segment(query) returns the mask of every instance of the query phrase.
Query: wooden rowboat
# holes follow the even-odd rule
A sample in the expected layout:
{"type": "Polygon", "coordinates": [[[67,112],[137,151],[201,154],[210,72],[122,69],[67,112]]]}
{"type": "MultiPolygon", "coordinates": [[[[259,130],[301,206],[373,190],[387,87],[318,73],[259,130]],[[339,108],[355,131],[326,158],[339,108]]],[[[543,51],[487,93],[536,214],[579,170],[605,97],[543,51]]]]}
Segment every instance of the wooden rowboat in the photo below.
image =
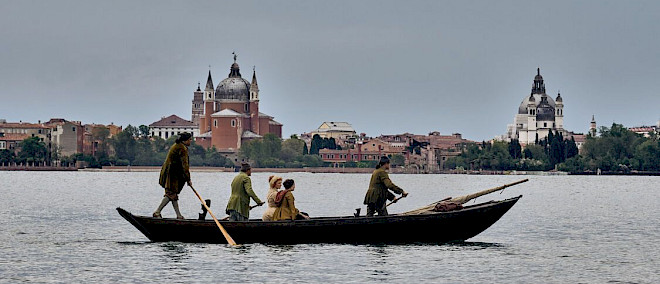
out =
{"type": "MultiPolygon", "coordinates": [[[[308,220],[282,221],[268,221],[254,220],[238,222],[219,221],[236,242],[241,244],[256,243],[283,244],[318,243],[441,243],[453,241],[464,241],[481,233],[501,218],[522,196],[521,196],[499,201],[493,201],[467,206],[462,209],[454,211],[412,215],[400,214],[370,217],[362,216],[312,218],[308,220]]],[[[118,213],[139,230],[150,240],[156,242],[174,241],[196,243],[227,243],[213,220],[205,220],[157,218],[134,215],[121,208],[117,208],[118,213]]]]}

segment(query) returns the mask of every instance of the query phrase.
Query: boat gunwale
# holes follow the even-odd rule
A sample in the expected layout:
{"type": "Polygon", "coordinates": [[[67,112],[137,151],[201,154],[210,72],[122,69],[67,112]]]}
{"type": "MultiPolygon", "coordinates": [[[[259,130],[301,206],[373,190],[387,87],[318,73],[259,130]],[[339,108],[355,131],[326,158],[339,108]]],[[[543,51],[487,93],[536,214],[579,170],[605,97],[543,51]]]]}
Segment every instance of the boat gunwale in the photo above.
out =
{"type": "MultiPolygon", "coordinates": [[[[462,209],[444,212],[432,212],[420,214],[393,214],[385,216],[356,216],[314,217],[309,219],[295,220],[264,221],[260,219],[251,219],[247,221],[240,221],[218,220],[222,224],[233,224],[237,225],[254,224],[288,224],[292,223],[299,224],[312,224],[317,221],[324,222],[346,221],[380,220],[388,219],[391,220],[406,220],[431,217],[436,217],[444,215],[453,215],[459,213],[464,213],[500,204],[511,203],[516,203],[523,195],[518,196],[502,200],[493,200],[463,207],[462,209]]],[[[159,220],[178,223],[182,222],[191,223],[214,223],[213,219],[207,219],[203,220],[193,219],[158,218],[147,216],[135,215],[120,207],[117,207],[117,209],[123,217],[122,210],[129,215],[136,225],[136,228],[144,233],[148,232],[141,224],[142,220],[159,220]]],[[[133,222],[124,217],[128,221],[133,225],[133,222]]]]}

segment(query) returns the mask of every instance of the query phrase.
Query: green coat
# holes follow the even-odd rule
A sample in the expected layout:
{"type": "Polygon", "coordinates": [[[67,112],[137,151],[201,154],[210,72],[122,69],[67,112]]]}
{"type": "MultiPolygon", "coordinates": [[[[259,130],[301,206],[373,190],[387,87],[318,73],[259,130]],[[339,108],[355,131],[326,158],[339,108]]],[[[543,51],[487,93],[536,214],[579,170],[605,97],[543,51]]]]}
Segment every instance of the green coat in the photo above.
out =
{"type": "Polygon", "coordinates": [[[186,182],[190,181],[190,177],[188,155],[188,149],[183,143],[175,143],[169,150],[166,160],[162,166],[160,174],[159,183],[163,188],[175,191],[179,193],[184,186],[186,182]]]}
{"type": "Polygon", "coordinates": [[[381,206],[385,203],[387,199],[391,200],[394,199],[394,195],[388,191],[388,189],[398,194],[402,194],[404,190],[392,183],[387,172],[382,168],[375,170],[372,174],[370,182],[369,187],[364,200],[364,204],[376,204],[377,207],[381,206]]]}
{"type": "Polygon", "coordinates": [[[257,204],[262,202],[254,192],[251,185],[251,180],[249,176],[244,172],[240,172],[233,180],[231,186],[232,192],[226,209],[226,213],[229,214],[229,210],[234,210],[246,217],[249,217],[249,210],[250,196],[257,204]]]}

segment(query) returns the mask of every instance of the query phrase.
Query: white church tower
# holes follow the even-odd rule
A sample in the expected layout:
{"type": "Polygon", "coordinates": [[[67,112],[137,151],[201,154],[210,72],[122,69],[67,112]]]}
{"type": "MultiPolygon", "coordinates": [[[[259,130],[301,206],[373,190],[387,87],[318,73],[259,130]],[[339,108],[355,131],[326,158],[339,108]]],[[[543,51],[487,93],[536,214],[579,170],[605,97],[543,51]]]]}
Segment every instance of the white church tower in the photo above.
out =
{"type": "Polygon", "coordinates": [[[534,144],[539,140],[546,138],[550,132],[560,131],[565,132],[563,128],[563,99],[559,93],[555,100],[546,94],[546,89],[543,78],[540,74],[540,68],[537,68],[537,74],[534,78],[530,95],[524,98],[519,107],[518,112],[514,118],[514,124],[508,125],[507,132],[502,140],[510,141],[517,138],[522,145],[534,144]]]}

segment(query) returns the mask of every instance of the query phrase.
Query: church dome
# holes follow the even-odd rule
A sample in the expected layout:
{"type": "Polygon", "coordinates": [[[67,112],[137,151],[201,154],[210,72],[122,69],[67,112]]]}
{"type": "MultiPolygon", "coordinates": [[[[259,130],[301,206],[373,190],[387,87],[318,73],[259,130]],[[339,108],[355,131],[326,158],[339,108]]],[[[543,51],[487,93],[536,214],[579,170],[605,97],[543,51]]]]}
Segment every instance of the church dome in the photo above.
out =
{"type": "Polygon", "coordinates": [[[241,77],[239,65],[235,62],[231,65],[229,77],[221,81],[218,85],[216,89],[215,95],[217,100],[245,101],[245,102],[249,101],[249,95],[250,83],[246,80],[241,77]]]}
{"type": "Polygon", "coordinates": [[[519,111],[518,114],[525,114],[529,113],[527,108],[529,102],[533,102],[535,105],[538,109],[543,99],[541,98],[544,96],[546,97],[546,101],[547,105],[551,107],[554,111],[555,105],[555,101],[550,97],[546,95],[536,94],[532,94],[534,95],[524,98],[519,107],[519,111]]]}
{"type": "Polygon", "coordinates": [[[231,78],[231,77],[223,80],[219,83],[216,89],[216,100],[226,100],[245,101],[249,101],[249,89],[250,83],[246,80],[242,78],[231,78]]]}

